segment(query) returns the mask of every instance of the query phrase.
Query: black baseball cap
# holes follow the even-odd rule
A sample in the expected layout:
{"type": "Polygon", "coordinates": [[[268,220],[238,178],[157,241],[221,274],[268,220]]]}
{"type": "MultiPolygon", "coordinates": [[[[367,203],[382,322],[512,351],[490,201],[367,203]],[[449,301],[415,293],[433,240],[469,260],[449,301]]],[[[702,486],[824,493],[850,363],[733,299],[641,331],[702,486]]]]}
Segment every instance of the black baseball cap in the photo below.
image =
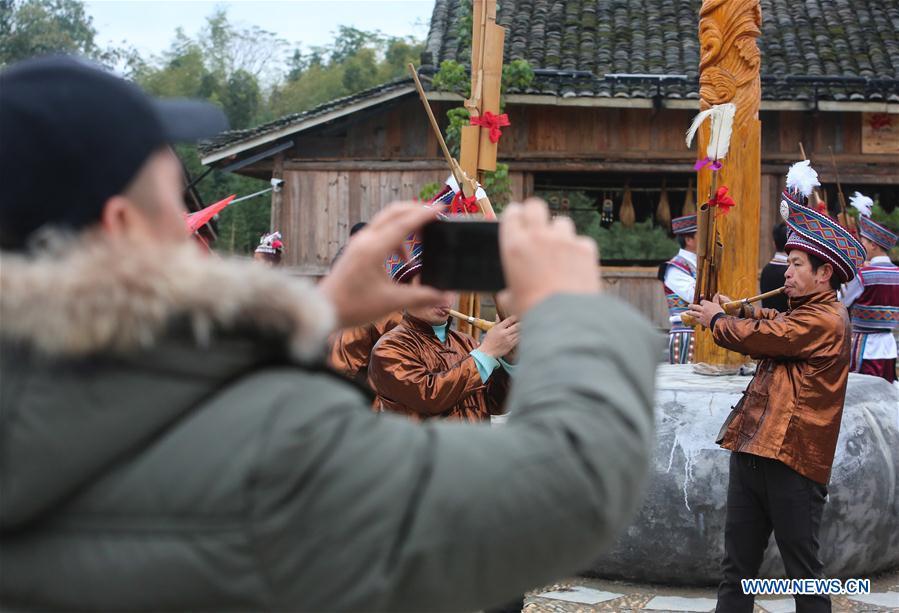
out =
{"type": "Polygon", "coordinates": [[[193,142],[216,135],[229,127],[222,109],[208,102],[182,99],[152,99],[135,85],[85,60],[69,56],[47,56],[17,63],[0,73],[0,249],[22,249],[36,230],[45,227],[76,230],[99,221],[103,206],[109,198],[124,191],[151,154],[168,144],[193,142]]]}

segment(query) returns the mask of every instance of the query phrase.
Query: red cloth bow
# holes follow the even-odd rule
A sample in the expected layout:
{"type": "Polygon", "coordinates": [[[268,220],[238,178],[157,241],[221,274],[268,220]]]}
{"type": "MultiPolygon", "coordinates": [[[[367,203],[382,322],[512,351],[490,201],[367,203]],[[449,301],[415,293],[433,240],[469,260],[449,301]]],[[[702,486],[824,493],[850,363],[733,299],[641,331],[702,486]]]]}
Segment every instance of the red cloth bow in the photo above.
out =
{"type": "Polygon", "coordinates": [[[484,127],[489,129],[489,135],[490,141],[494,144],[498,142],[502,134],[500,127],[506,127],[510,126],[510,121],[507,114],[496,115],[487,110],[482,116],[472,116],[470,119],[470,125],[484,127]]]}
{"type": "Polygon", "coordinates": [[[732,207],[736,205],[735,201],[731,197],[727,195],[729,189],[725,186],[720,186],[715,194],[708,203],[710,207],[717,207],[720,211],[720,215],[726,215],[732,207]]]}
{"type": "Polygon", "coordinates": [[[455,194],[451,202],[450,209],[450,214],[454,215],[467,214],[472,214],[480,212],[480,210],[477,204],[477,199],[476,195],[469,198],[466,198],[461,191],[455,194]]]}

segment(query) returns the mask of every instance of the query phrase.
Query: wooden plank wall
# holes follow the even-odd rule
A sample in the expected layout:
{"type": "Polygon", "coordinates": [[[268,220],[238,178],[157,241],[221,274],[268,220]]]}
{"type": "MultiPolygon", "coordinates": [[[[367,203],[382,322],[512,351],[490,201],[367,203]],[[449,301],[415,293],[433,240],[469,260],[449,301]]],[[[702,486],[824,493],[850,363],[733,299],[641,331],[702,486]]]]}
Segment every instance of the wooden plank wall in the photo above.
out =
{"type": "Polygon", "coordinates": [[[670,327],[663,287],[657,276],[657,268],[641,267],[602,267],[602,274],[604,291],[619,298],[639,311],[653,323],[657,328],[666,330],[670,327]]]}
{"type": "Polygon", "coordinates": [[[298,274],[309,275],[325,274],[340,247],[346,242],[350,227],[359,221],[369,221],[378,211],[391,202],[416,198],[424,185],[433,182],[441,182],[447,177],[444,170],[381,170],[369,171],[347,170],[284,170],[286,183],[279,216],[280,230],[284,236],[286,252],[285,263],[298,274]]]}
{"type": "MultiPolygon", "coordinates": [[[[416,97],[411,96],[294,137],[296,144],[277,167],[267,160],[244,171],[266,177],[282,172],[286,183],[273,214],[273,222],[284,234],[287,247],[286,261],[298,274],[323,275],[355,222],[367,220],[392,200],[416,197],[424,184],[446,179],[434,138],[429,130],[416,97]]],[[[510,105],[507,109],[512,123],[500,141],[499,160],[509,162],[513,199],[520,200],[533,193],[534,172],[690,172],[696,153],[685,148],[682,136],[695,111],[666,109],[654,113],[646,109],[628,109],[510,105]]],[[[779,218],[779,194],[788,165],[798,159],[798,142],[802,140],[824,183],[833,183],[828,148],[835,151],[843,183],[899,183],[899,156],[861,155],[861,115],[857,113],[807,113],[780,111],[762,111],[762,182],[758,206],[761,211],[759,267],[763,266],[774,252],[770,231],[779,218]]],[[[653,280],[638,276],[616,281],[624,299],[633,304],[652,304],[646,309],[649,316],[665,303],[653,280]]],[[[444,102],[432,105],[439,120],[445,124],[445,110],[457,105],[444,102]]]]}
{"type": "MultiPolygon", "coordinates": [[[[646,109],[541,106],[510,104],[506,109],[511,121],[499,145],[499,160],[517,164],[541,160],[540,171],[565,170],[566,165],[607,162],[626,164],[635,172],[658,172],[664,163],[684,164],[683,170],[689,172],[697,152],[687,150],[683,141],[684,132],[696,111],[666,108],[656,112],[646,109]]],[[[416,97],[411,95],[385,105],[297,135],[294,147],[285,155],[288,161],[345,161],[349,160],[410,161],[439,160],[439,150],[416,97]]],[[[780,168],[798,158],[798,142],[802,142],[826,183],[832,181],[828,149],[833,148],[844,180],[848,182],[864,177],[893,182],[899,163],[895,155],[862,155],[861,150],[861,113],[761,111],[763,172],[780,172],[780,168]]],[[[431,104],[439,122],[445,127],[447,110],[458,105],[447,102],[436,102],[431,104]]],[[[244,170],[248,173],[271,172],[271,161],[266,161],[244,170]]]]}

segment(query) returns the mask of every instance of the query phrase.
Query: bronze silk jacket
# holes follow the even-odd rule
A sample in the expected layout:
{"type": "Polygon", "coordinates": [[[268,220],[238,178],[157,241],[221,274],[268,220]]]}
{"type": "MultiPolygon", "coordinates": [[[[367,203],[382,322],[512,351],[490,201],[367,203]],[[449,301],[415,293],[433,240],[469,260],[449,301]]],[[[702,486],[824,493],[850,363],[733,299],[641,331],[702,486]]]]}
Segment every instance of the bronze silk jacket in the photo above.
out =
{"type": "Polygon", "coordinates": [[[372,323],[357,327],[343,329],[334,333],[329,340],[328,365],[340,374],[361,384],[367,385],[367,373],[371,352],[380,337],[395,327],[402,321],[403,313],[398,311],[372,323]]]}
{"type": "Polygon", "coordinates": [[[790,310],[785,313],[770,309],[748,307],[743,317],[719,317],[712,332],[715,342],[722,347],[749,355],[758,361],[756,373],[722,430],[724,435],[717,441],[726,449],[776,459],[812,480],[826,485],[829,479],[840,427],[849,369],[851,337],[848,313],[832,290],[790,300],[790,310]]]}
{"type": "Polygon", "coordinates": [[[374,405],[376,410],[400,413],[418,419],[441,418],[473,422],[489,420],[489,415],[501,413],[509,385],[508,374],[499,366],[483,384],[474,358],[468,353],[478,346],[472,337],[453,330],[448,330],[445,344],[441,342],[429,324],[406,314],[401,324],[383,336],[376,344],[372,352],[369,368],[369,384],[377,395],[374,405]]]}

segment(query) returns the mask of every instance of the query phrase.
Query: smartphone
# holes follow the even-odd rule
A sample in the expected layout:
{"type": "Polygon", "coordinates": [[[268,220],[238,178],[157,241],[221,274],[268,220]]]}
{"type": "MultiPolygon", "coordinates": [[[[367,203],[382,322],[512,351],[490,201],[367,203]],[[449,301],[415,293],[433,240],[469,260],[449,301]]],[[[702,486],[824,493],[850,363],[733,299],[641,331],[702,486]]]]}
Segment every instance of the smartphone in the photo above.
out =
{"type": "Polygon", "coordinates": [[[491,221],[463,220],[440,220],[427,224],[422,231],[423,247],[421,280],[423,285],[446,290],[481,292],[498,292],[506,287],[500,259],[498,232],[499,223],[491,221]]]}

